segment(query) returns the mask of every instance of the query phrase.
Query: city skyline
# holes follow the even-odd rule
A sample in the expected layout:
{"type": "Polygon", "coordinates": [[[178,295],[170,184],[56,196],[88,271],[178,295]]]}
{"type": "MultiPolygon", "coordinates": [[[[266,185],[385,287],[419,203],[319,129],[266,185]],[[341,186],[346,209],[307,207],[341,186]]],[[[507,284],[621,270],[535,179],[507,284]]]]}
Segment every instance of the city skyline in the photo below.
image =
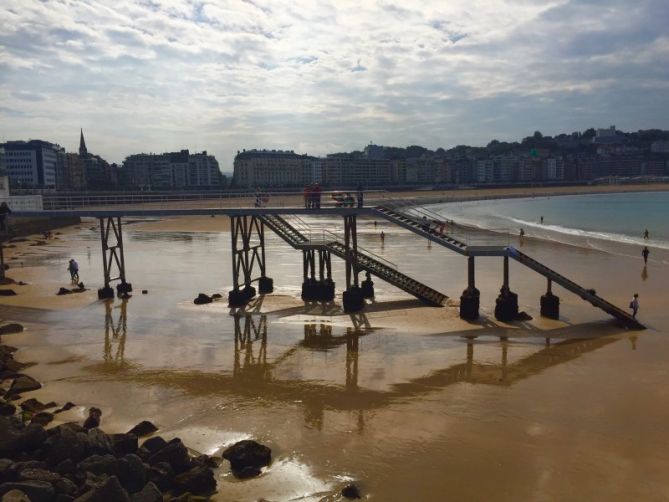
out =
{"type": "Polygon", "coordinates": [[[668,128],[669,36],[665,21],[669,16],[669,5],[660,1],[639,1],[631,9],[626,2],[526,1],[423,2],[419,9],[411,2],[351,2],[287,3],[254,1],[206,3],[198,1],[118,2],[111,8],[99,2],[82,3],[25,1],[18,10],[8,0],[0,0],[0,141],[35,138],[56,142],[70,151],[77,151],[80,127],[84,129],[89,149],[116,164],[131,152],[152,151],[206,150],[220,159],[221,170],[229,173],[237,150],[259,147],[293,150],[314,155],[358,149],[368,143],[403,146],[417,144],[433,149],[461,144],[484,145],[493,139],[515,141],[538,129],[547,135],[615,124],[622,130],[668,128]]]}

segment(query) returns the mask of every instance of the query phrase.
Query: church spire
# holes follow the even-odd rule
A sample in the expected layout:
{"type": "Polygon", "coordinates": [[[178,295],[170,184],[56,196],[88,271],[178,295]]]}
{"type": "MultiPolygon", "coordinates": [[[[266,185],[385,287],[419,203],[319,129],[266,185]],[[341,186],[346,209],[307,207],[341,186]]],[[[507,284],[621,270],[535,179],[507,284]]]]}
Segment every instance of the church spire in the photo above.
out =
{"type": "Polygon", "coordinates": [[[79,156],[83,158],[83,157],[87,157],[88,153],[87,150],[83,133],[83,129],[81,129],[80,137],[79,156]]]}

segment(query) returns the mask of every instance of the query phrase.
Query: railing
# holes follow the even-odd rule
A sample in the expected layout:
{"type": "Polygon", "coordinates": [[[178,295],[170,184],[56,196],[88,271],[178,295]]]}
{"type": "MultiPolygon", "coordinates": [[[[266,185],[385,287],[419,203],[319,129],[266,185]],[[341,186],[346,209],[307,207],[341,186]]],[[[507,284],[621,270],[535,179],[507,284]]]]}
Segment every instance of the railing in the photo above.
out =
{"type": "Polygon", "coordinates": [[[27,195],[25,196],[13,196],[2,198],[0,198],[0,203],[5,202],[9,206],[12,211],[43,211],[43,199],[41,195],[27,195]]]}

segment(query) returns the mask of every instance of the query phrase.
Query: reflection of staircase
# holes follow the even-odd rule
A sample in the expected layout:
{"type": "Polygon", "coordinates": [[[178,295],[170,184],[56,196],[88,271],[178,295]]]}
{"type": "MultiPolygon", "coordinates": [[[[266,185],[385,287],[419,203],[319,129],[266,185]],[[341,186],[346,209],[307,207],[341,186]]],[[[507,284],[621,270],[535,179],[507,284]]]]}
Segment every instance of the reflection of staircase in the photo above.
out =
{"type": "Polygon", "coordinates": [[[593,290],[589,290],[582,287],[553,270],[512,247],[508,247],[508,255],[522,264],[546,277],[552,281],[560,285],[569,291],[576,294],[593,305],[603,310],[617,319],[624,323],[627,327],[637,329],[644,329],[645,327],[641,324],[628,313],[603,299],[596,294],[593,290]]]}
{"type": "Polygon", "coordinates": [[[608,302],[594,293],[594,291],[582,287],[516,249],[510,246],[469,246],[465,243],[447,234],[446,230],[435,222],[443,222],[443,217],[425,208],[414,205],[405,204],[397,206],[379,206],[373,209],[379,216],[460,254],[468,256],[509,256],[520,263],[542,275],[616,318],[626,326],[633,329],[645,329],[645,327],[625,311],[608,302]]]}
{"type": "MultiPolygon", "coordinates": [[[[432,305],[441,306],[448,297],[404,274],[370,253],[362,250],[358,246],[357,263],[360,268],[412,295],[424,302],[432,305]]],[[[314,243],[287,221],[279,215],[262,215],[262,221],[287,243],[296,249],[324,248],[340,258],[345,259],[346,253],[345,245],[333,234],[327,234],[326,238],[314,243]]]]}

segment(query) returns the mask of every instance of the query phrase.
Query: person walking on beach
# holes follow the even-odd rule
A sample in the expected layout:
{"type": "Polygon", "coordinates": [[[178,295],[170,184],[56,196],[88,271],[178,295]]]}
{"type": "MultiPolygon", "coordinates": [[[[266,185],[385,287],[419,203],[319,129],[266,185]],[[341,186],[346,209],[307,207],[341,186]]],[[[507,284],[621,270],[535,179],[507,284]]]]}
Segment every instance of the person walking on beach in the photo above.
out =
{"type": "Polygon", "coordinates": [[[544,217],[542,216],[541,215],[540,220],[541,224],[545,223],[544,222],[544,217]]]}
{"type": "Polygon", "coordinates": [[[635,293],[630,303],[629,308],[632,309],[633,313],[632,317],[635,319],[638,311],[639,309],[639,304],[638,297],[639,297],[638,293],[635,293]]]}
{"type": "Polygon", "coordinates": [[[520,228],[519,235],[521,241],[523,240],[525,233],[523,228],[520,228]]]}
{"type": "Polygon", "coordinates": [[[381,242],[383,243],[385,240],[385,235],[383,231],[382,230],[380,234],[381,242]]]}
{"type": "Polygon", "coordinates": [[[644,260],[644,264],[647,264],[647,262],[649,254],[649,250],[647,246],[645,246],[642,251],[642,255],[644,260]]]}
{"type": "Polygon", "coordinates": [[[644,234],[644,236],[643,236],[645,240],[648,240],[649,238],[649,233],[648,229],[645,229],[644,234]]]}
{"type": "Polygon", "coordinates": [[[78,275],[79,268],[78,263],[74,260],[76,259],[70,259],[68,267],[68,271],[70,272],[71,276],[71,281],[74,285],[75,284],[79,282],[79,273],[78,275]]]}
{"type": "Polygon", "coordinates": [[[9,229],[8,225],[7,220],[8,215],[12,212],[6,202],[2,202],[0,205],[0,231],[7,232],[9,229]]]}

